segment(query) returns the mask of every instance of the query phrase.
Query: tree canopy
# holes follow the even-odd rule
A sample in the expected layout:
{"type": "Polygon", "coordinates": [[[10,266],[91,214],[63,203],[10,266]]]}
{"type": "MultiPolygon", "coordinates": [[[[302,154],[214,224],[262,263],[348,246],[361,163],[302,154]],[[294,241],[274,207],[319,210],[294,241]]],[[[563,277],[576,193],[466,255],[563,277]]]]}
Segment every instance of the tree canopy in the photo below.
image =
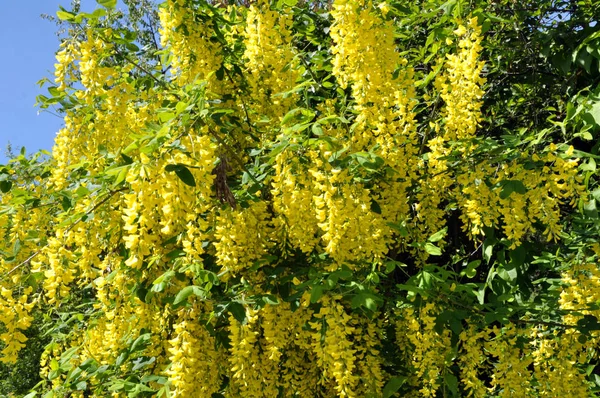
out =
{"type": "Polygon", "coordinates": [[[129,396],[194,397],[452,397],[590,397],[600,391],[597,353],[600,342],[600,224],[596,203],[600,198],[596,166],[600,125],[600,3],[593,1],[392,1],[336,0],[332,2],[208,2],[204,0],[126,1],[127,11],[118,10],[116,0],[97,0],[97,10],[84,13],[76,3],[57,12],[62,38],[54,77],[40,82],[49,90],[37,103],[65,116],[51,154],[28,156],[24,150],[0,168],[0,373],[7,376],[0,392],[43,397],[129,396]]]}

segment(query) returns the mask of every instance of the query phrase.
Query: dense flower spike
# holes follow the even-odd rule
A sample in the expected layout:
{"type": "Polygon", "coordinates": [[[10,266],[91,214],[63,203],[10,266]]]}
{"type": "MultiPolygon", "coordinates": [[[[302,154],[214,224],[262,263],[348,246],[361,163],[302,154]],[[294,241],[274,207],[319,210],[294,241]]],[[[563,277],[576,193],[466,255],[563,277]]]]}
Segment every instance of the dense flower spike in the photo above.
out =
{"type": "Polygon", "coordinates": [[[204,23],[198,23],[198,21],[206,21],[206,17],[198,14],[192,1],[169,0],[162,5],[159,11],[161,25],[160,34],[160,41],[163,46],[169,46],[172,50],[173,57],[171,65],[177,77],[177,81],[181,86],[199,80],[207,80],[220,67],[222,60],[218,45],[210,40],[210,27],[204,23]]]}
{"type": "MultiPolygon", "coordinates": [[[[292,108],[297,99],[297,95],[284,96],[282,95],[295,87],[298,76],[298,61],[293,51],[291,26],[293,22],[292,14],[271,10],[268,1],[263,0],[251,5],[248,10],[246,20],[244,57],[246,61],[245,65],[250,73],[249,77],[253,100],[253,110],[262,117],[266,117],[270,120],[269,127],[272,128],[279,124],[280,119],[292,108]]],[[[273,138],[272,134],[268,134],[266,138],[273,138]]]]}
{"type": "Polygon", "coordinates": [[[223,355],[216,349],[214,339],[209,333],[198,321],[199,312],[196,307],[190,311],[180,310],[179,320],[174,327],[173,337],[169,342],[169,350],[171,365],[167,373],[175,389],[172,394],[177,397],[202,396],[210,396],[218,391],[220,384],[220,369],[222,365],[223,355]]]}
{"type": "MultiPolygon", "coordinates": [[[[440,39],[428,60],[405,46],[419,41],[423,31],[408,39],[400,4],[363,0],[334,0],[328,12],[292,1],[257,1],[245,6],[195,0],[166,0],[147,22],[152,28],[149,39],[122,22],[116,11],[60,15],[76,27],[57,52],[51,103],[63,106],[64,126],[57,134],[52,159],[35,161],[21,153],[0,169],[0,361],[18,363],[38,325],[50,341],[41,354],[40,390],[52,396],[297,397],[529,397],[591,397],[590,377],[599,346],[600,246],[594,245],[597,189],[589,196],[595,162],[582,160],[575,141],[543,131],[520,141],[510,135],[495,136],[484,105],[487,84],[482,17],[456,19],[445,16],[428,37],[426,47],[440,39]]],[[[446,5],[434,13],[448,14],[446,5]]]]}

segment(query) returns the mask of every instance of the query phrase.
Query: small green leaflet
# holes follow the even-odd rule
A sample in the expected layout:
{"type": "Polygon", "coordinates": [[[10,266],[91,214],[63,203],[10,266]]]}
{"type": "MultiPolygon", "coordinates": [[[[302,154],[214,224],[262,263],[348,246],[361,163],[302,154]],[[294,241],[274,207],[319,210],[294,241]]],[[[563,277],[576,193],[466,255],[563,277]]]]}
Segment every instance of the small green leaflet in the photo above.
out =
{"type": "Polygon", "coordinates": [[[429,242],[437,242],[441,240],[446,236],[447,232],[447,227],[446,227],[441,230],[430,236],[428,239],[429,242]]]}
{"type": "Polygon", "coordinates": [[[98,4],[106,8],[115,8],[117,4],[117,0],[96,0],[98,4]]]}
{"type": "Polygon", "coordinates": [[[407,379],[407,377],[405,376],[397,376],[390,378],[390,379],[386,384],[383,389],[383,398],[389,398],[391,397],[400,389],[407,379]]]}
{"type": "Polygon", "coordinates": [[[228,311],[232,314],[235,319],[242,324],[244,324],[246,320],[246,312],[245,308],[241,303],[237,302],[230,302],[227,306],[228,311]]]}
{"type": "Polygon", "coordinates": [[[176,305],[188,299],[187,298],[193,294],[194,295],[202,297],[205,297],[205,293],[200,287],[196,286],[187,286],[178,293],[174,301],[175,306],[176,305]]]}
{"type": "Polygon", "coordinates": [[[424,247],[426,252],[430,254],[430,255],[439,256],[443,253],[442,252],[440,248],[429,242],[427,242],[424,247]]]}
{"type": "Polygon", "coordinates": [[[174,171],[179,178],[187,185],[194,187],[196,186],[195,178],[189,169],[185,166],[181,164],[177,164],[173,165],[168,165],[165,167],[165,171],[170,172],[174,171]]]}
{"type": "Polygon", "coordinates": [[[10,181],[0,181],[0,190],[2,193],[6,193],[9,192],[12,187],[12,182],[10,181]]]}
{"type": "Polygon", "coordinates": [[[514,192],[522,195],[526,193],[527,189],[521,181],[515,180],[505,180],[500,182],[502,189],[499,195],[501,199],[506,199],[514,192]]]}
{"type": "Polygon", "coordinates": [[[75,15],[69,12],[60,10],[62,11],[57,11],[56,15],[60,20],[67,21],[73,20],[75,17],[75,15]]]}
{"type": "Polygon", "coordinates": [[[458,394],[458,380],[456,376],[454,374],[450,373],[445,373],[444,378],[446,385],[451,392],[453,396],[457,396],[458,394]]]}

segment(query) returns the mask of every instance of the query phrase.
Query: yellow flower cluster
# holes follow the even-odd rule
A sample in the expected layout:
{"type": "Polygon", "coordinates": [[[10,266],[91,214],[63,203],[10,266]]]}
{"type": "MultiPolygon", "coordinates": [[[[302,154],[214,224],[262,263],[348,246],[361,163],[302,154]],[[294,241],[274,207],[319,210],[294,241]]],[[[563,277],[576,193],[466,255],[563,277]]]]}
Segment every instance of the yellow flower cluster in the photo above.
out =
{"type": "Polygon", "coordinates": [[[450,351],[451,347],[450,341],[451,333],[448,329],[439,334],[435,329],[436,318],[440,311],[437,305],[432,302],[426,302],[417,314],[413,308],[405,308],[401,314],[403,318],[398,325],[407,336],[412,348],[410,360],[415,372],[412,382],[420,386],[419,392],[424,397],[435,397],[445,372],[446,358],[450,351]]]}
{"type": "Polygon", "coordinates": [[[277,155],[275,162],[275,174],[272,181],[273,208],[278,216],[274,221],[275,227],[281,230],[280,234],[284,234],[283,240],[306,253],[312,252],[319,242],[317,234],[319,229],[313,201],[314,189],[307,168],[292,151],[287,150],[277,155]]]}
{"type": "Polygon", "coordinates": [[[535,222],[540,222],[546,227],[544,234],[549,241],[558,239],[560,231],[560,206],[568,200],[571,205],[575,204],[574,199],[584,194],[584,189],[577,171],[578,160],[568,158],[573,147],[569,147],[564,153],[556,153],[556,147],[541,155],[523,153],[521,159],[495,167],[491,165],[479,165],[458,175],[457,179],[460,189],[456,189],[455,194],[462,211],[461,218],[464,223],[464,229],[473,237],[480,235],[483,231],[483,227],[495,225],[500,222],[507,238],[511,240],[513,248],[519,245],[525,234],[533,230],[535,222]],[[529,170],[524,165],[528,161],[544,163],[542,170],[529,170]],[[521,190],[514,188],[513,184],[522,184],[521,190]],[[503,191],[509,193],[503,196],[503,191]]]}
{"type": "Polygon", "coordinates": [[[86,33],[87,37],[87,41],[81,41],[79,48],[79,63],[80,81],[86,90],[87,96],[90,100],[93,96],[101,94],[105,91],[104,86],[109,86],[113,84],[113,78],[114,68],[99,65],[100,61],[110,49],[111,45],[106,43],[100,38],[95,35],[91,28],[86,33]]]}
{"type": "MultiPolygon", "coordinates": [[[[64,120],[64,127],[58,132],[53,150],[54,165],[51,180],[58,191],[68,186],[68,176],[75,169],[84,167],[93,175],[104,170],[106,159],[102,155],[102,151],[114,151],[129,144],[131,140],[130,136],[132,131],[139,131],[146,125],[154,109],[158,108],[158,103],[151,101],[147,93],[139,93],[129,76],[135,65],[115,66],[99,66],[105,57],[111,56],[111,46],[90,29],[87,33],[87,39],[77,43],[71,43],[66,46],[66,54],[59,57],[61,62],[57,65],[58,70],[72,70],[72,74],[81,76],[83,88],[73,86],[74,95],[85,105],[84,111],[67,110],[64,120]],[[98,97],[102,97],[104,101],[97,101],[98,97]]],[[[59,73],[64,80],[64,71],[59,73]]],[[[62,86],[66,83],[57,80],[62,86]]]]}
{"type": "MultiPolygon", "coordinates": [[[[435,86],[444,102],[442,113],[444,123],[443,127],[433,123],[431,127],[435,136],[429,139],[428,144],[430,151],[427,160],[427,173],[421,191],[418,195],[418,220],[417,227],[423,239],[443,228],[445,221],[445,211],[441,206],[445,196],[438,193],[448,191],[458,177],[465,179],[459,186],[463,187],[465,183],[472,183],[478,176],[456,176],[448,169],[446,157],[457,147],[461,152],[468,152],[471,144],[466,141],[474,137],[481,117],[480,111],[483,93],[482,86],[486,80],[480,76],[484,63],[478,59],[481,52],[481,29],[477,23],[477,18],[470,19],[467,27],[462,25],[454,32],[460,39],[457,53],[448,55],[444,65],[444,72],[435,79],[435,86]],[[465,140],[461,145],[456,145],[459,140],[465,140]]],[[[462,212],[470,214],[474,213],[473,209],[468,208],[462,212]]],[[[482,223],[479,217],[475,222],[482,223]]]]}
{"type": "Polygon", "coordinates": [[[385,373],[383,369],[383,361],[380,352],[380,344],[383,337],[383,323],[379,318],[371,319],[354,314],[350,324],[355,328],[354,341],[355,353],[357,372],[361,376],[359,385],[357,389],[357,396],[371,396],[376,395],[383,389],[384,385],[385,373]]]}
{"type": "MultiPolygon", "coordinates": [[[[33,277],[44,277],[41,273],[30,274],[22,272],[22,268],[27,267],[33,253],[38,249],[39,242],[46,240],[49,228],[50,218],[41,208],[27,209],[20,207],[10,207],[10,203],[15,199],[12,192],[0,193],[0,249],[0,362],[13,363],[18,359],[20,350],[26,346],[27,338],[24,332],[32,325],[34,307],[40,303],[40,297],[34,289],[35,284],[31,282],[33,277]]],[[[23,181],[15,181],[15,183],[35,194],[40,194],[41,188],[37,181],[27,186],[23,181]]]]}
{"type": "Polygon", "coordinates": [[[449,54],[445,63],[445,71],[435,82],[436,87],[445,103],[444,119],[445,119],[443,140],[447,142],[472,138],[475,134],[481,118],[480,111],[484,92],[482,87],[486,80],[480,76],[485,62],[478,60],[482,50],[481,43],[482,39],[481,30],[476,17],[469,20],[467,26],[461,25],[454,32],[460,39],[458,43],[458,52],[454,54],[449,54]]]}
{"type": "Polygon", "coordinates": [[[391,79],[396,66],[401,63],[394,42],[394,27],[392,21],[384,21],[379,15],[371,2],[362,0],[338,0],[333,3],[332,14],[335,22],[330,31],[330,36],[336,44],[333,48],[334,57],[333,62],[333,73],[342,87],[351,86],[354,98],[359,107],[367,107],[370,102],[375,102],[373,109],[382,104],[384,109],[393,106],[393,94],[398,84],[391,79]]]}
{"type": "Polygon", "coordinates": [[[57,63],[53,66],[55,66],[55,82],[58,86],[57,85],[58,90],[63,91],[65,90],[69,81],[72,77],[73,67],[73,62],[75,61],[76,53],[75,48],[73,44],[68,44],[64,43],[61,45],[62,49],[56,53],[56,57],[57,63]]]}
{"type": "MultiPolygon", "coordinates": [[[[390,233],[382,217],[371,210],[371,195],[369,190],[360,184],[354,184],[347,170],[335,169],[330,167],[328,172],[312,169],[308,170],[312,176],[316,190],[318,194],[313,198],[319,227],[323,233],[321,238],[323,242],[324,250],[336,261],[330,265],[329,270],[333,270],[343,263],[347,263],[351,267],[356,267],[354,263],[363,260],[380,259],[387,251],[387,243],[390,233]]],[[[326,151],[324,156],[329,156],[326,151]]]]}
{"type": "Polygon", "coordinates": [[[210,40],[211,35],[207,24],[199,22],[207,20],[197,15],[192,0],[167,0],[159,10],[159,16],[161,24],[160,33],[160,40],[163,47],[168,46],[174,56],[171,62],[173,72],[177,77],[178,83],[183,86],[197,81],[208,80],[222,64],[219,45],[210,40]]]}
{"type": "Polygon", "coordinates": [[[481,376],[480,372],[484,366],[486,359],[484,349],[484,345],[489,339],[489,329],[478,330],[474,325],[468,325],[470,326],[462,331],[459,337],[461,345],[458,360],[461,371],[461,380],[466,389],[469,397],[482,398],[486,396],[487,390],[481,376]]]}
{"type": "Polygon", "coordinates": [[[512,324],[508,324],[501,330],[495,326],[492,331],[495,337],[490,337],[490,340],[484,344],[486,350],[490,356],[497,358],[491,382],[490,392],[502,398],[519,396],[520,397],[526,397],[532,395],[532,375],[529,368],[533,361],[530,354],[530,350],[522,342],[518,343],[519,337],[523,336],[524,331],[512,324]]]}
{"type": "Polygon", "coordinates": [[[242,324],[230,317],[230,340],[231,344],[229,361],[231,374],[235,395],[245,397],[271,397],[282,391],[287,396],[311,397],[315,395],[319,377],[313,363],[307,362],[313,355],[310,350],[310,333],[304,326],[311,317],[311,312],[304,307],[292,312],[286,302],[275,306],[267,306],[258,311],[248,309],[246,323],[242,324]]]}
{"type": "Polygon", "coordinates": [[[549,241],[558,239],[560,231],[560,205],[568,201],[573,206],[575,198],[583,195],[583,187],[577,171],[578,161],[572,158],[573,148],[559,150],[553,143],[541,153],[531,154],[526,150],[517,159],[504,161],[497,164],[474,159],[472,154],[476,148],[474,139],[480,121],[484,79],[481,75],[484,63],[478,60],[481,50],[481,29],[477,24],[477,17],[469,20],[467,25],[460,25],[454,32],[459,39],[457,53],[448,55],[444,65],[444,72],[435,79],[435,87],[444,101],[443,124],[432,124],[432,130],[437,134],[428,141],[427,174],[417,198],[418,221],[416,226],[423,238],[443,228],[445,221],[445,211],[441,206],[444,200],[457,200],[464,231],[474,239],[482,235],[484,227],[501,226],[513,249],[518,246],[527,233],[533,230],[535,223],[539,222],[546,226],[544,233],[549,241]],[[461,164],[453,169],[448,168],[448,156],[460,157],[461,164]],[[435,193],[439,191],[452,193],[449,197],[435,193]]]}
{"type": "Polygon", "coordinates": [[[310,323],[313,330],[314,350],[317,355],[317,365],[323,369],[323,376],[334,381],[336,394],[340,397],[357,397],[356,392],[359,382],[359,375],[356,370],[357,356],[357,351],[353,344],[352,337],[358,332],[352,321],[352,316],[347,314],[343,306],[334,298],[330,299],[326,297],[322,301],[323,306],[318,313],[314,314],[316,321],[310,323]]]}
{"type": "Polygon", "coordinates": [[[131,192],[123,195],[123,224],[124,235],[123,239],[125,246],[129,251],[129,256],[125,263],[129,267],[136,269],[141,268],[145,257],[150,256],[155,246],[160,240],[160,235],[151,232],[161,230],[159,221],[155,215],[158,207],[162,205],[161,191],[161,186],[157,171],[142,164],[139,169],[131,168],[126,179],[131,188],[131,192]]]}
{"type": "Polygon", "coordinates": [[[381,217],[370,212],[371,200],[363,199],[360,185],[355,182],[344,182],[356,186],[360,200],[342,195],[349,201],[356,203],[363,212],[360,225],[374,225],[370,233],[375,233],[383,246],[367,252],[367,257],[379,255],[387,251],[392,231],[386,223],[407,221],[410,211],[407,190],[417,178],[418,151],[414,109],[416,102],[413,70],[407,66],[407,61],[399,56],[394,41],[395,28],[391,20],[386,21],[372,2],[359,0],[339,1],[333,3],[332,15],[334,19],[330,34],[335,44],[332,50],[334,54],[332,73],[342,87],[351,86],[357,115],[351,135],[344,138],[350,140],[353,150],[360,151],[371,150],[383,159],[386,166],[393,170],[393,177],[366,193],[372,200],[376,200],[381,210],[381,217]]]}
{"type": "Polygon", "coordinates": [[[532,344],[533,348],[532,353],[535,377],[538,383],[537,397],[570,397],[579,398],[590,397],[583,369],[583,365],[587,362],[587,357],[581,354],[584,349],[578,339],[581,334],[571,329],[561,333],[547,331],[545,327],[534,327],[531,331],[532,344]]]}
{"type": "Polygon", "coordinates": [[[219,391],[221,380],[221,369],[224,359],[222,353],[216,347],[215,339],[209,333],[203,325],[199,324],[198,318],[201,314],[197,308],[185,309],[180,310],[174,328],[173,335],[169,342],[169,358],[171,365],[166,372],[174,388],[173,397],[208,397],[219,391]]]}
{"type": "Polygon", "coordinates": [[[266,203],[261,201],[251,203],[247,209],[233,209],[227,208],[221,211],[216,218],[216,226],[214,236],[215,240],[214,245],[216,252],[217,263],[221,268],[221,272],[232,275],[236,275],[252,266],[254,262],[267,253],[272,244],[271,240],[272,228],[266,203]]]}
{"type": "Polygon", "coordinates": [[[64,243],[60,237],[63,231],[59,231],[56,238],[50,238],[48,244],[43,251],[32,263],[33,266],[40,270],[44,268],[48,268],[44,271],[44,289],[49,304],[58,304],[62,298],[68,296],[70,289],[70,284],[75,278],[75,270],[72,263],[74,258],[73,253],[64,247],[64,243]]]}
{"type": "MultiPolygon", "coordinates": [[[[297,68],[298,62],[295,58],[291,44],[292,36],[290,28],[293,22],[292,14],[271,10],[268,1],[260,0],[248,8],[244,35],[245,53],[245,65],[250,73],[249,77],[253,99],[252,109],[258,114],[271,120],[268,126],[269,130],[279,124],[279,120],[289,111],[297,99],[297,95],[292,95],[285,97],[279,94],[289,91],[296,85],[296,80],[299,75],[297,68]]],[[[274,138],[270,130],[265,137],[274,138]]]]}
{"type": "Polygon", "coordinates": [[[130,185],[131,193],[124,194],[123,215],[125,235],[122,240],[131,252],[126,264],[133,268],[139,268],[146,257],[151,255],[156,243],[169,238],[183,231],[187,231],[183,241],[184,248],[192,260],[198,260],[204,249],[202,247],[203,232],[208,226],[200,216],[209,206],[208,202],[212,194],[212,186],[215,149],[207,135],[195,134],[181,140],[186,147],[190,149],[191,154],[185,154],[179,151],[161,153],[159,159],[152,159],[142,153],[138,164],[129,169],[126,180],[130,185]],[[192,190],[179,179],[174,179],[172,174],[165,169],[166,165],[186,164],[194,178],[205,183],[192,190]]]}
{"type": "Polygon", "coordinates": [[[0,336],[0,340],[4,345],[1,352],[0,361],[6,363],[13,363],[17,360],[19,351],[25,347],[26,337],[22,332],[28,329],[34,319],[30,314],[32,309],[36,303],[34,300],[28,300],[33,290],[30,286],[22,292],[16,300],[13,291],[0,286],[0,323],[4,325],[4,329],[0,336]]]}
{"type": "Polygon", "coordinates": [[[600,271],[598,264],[590,263],[585,263],[581,264],[576,264],[569,269],[564,271],[562,276],[562,280],[565,285],[560,294],[559,302],[561,310],[571,311],[578,311],[577,316],[575,313],[564,315],[565,324],[575,325],[582,315],[592,315],[600,318],[600,310],[590,310],[590,307],[600,301],[600,271]]]}
{"type": "Polygon", "coordinates": [[[263,338],[261,335],[261,318],[259,313],[255,311],[247,311],[247,317],[246,324],[242,325],[230,316],[230,328],[229,326],[231,346],[229,362],[230,362],[233,381],[238,386],[239,396],[246,397],[262,397],[275,396],[278,394],[277,387],[277,370],[278,358],[274,361],[267,358],[273,353],[267,353],[263,356],[260,343],[263,338]]]}

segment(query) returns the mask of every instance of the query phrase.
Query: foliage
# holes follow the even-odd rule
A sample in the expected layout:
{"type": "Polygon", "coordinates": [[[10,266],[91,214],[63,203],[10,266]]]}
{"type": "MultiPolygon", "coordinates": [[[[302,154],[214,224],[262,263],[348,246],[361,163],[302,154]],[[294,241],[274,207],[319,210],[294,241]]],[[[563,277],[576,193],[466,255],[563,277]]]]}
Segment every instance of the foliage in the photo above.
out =
{"type": "Polygon", "coordinates": [[[37,98],[42,108],[54,107],[65,116],[50,159],[29,159],[22,153],[0,168],[0,316],[3,363],[11,364],[31,357],[26,348],[40,341],[34,319],[43,319],[43,336],[50,338],[39,361],[41,378],[31,396],[265,396],[388,397],[395,396],[593,396],[600,386],[597,374],[600,288],[596,164],[600,126],[600,32],[592,18],[599,13],[597,2],[466,2],[462,1],[374,2],[339,0],[330,3],[285,1],[232,5],[193,0],[167,0],[156,10],[147,2],[128,1],[129,14],[116,10],[116,1],[100,0],[96,12],[61,9],[57,15],[65,29],[48,95],[37,98]]]}

